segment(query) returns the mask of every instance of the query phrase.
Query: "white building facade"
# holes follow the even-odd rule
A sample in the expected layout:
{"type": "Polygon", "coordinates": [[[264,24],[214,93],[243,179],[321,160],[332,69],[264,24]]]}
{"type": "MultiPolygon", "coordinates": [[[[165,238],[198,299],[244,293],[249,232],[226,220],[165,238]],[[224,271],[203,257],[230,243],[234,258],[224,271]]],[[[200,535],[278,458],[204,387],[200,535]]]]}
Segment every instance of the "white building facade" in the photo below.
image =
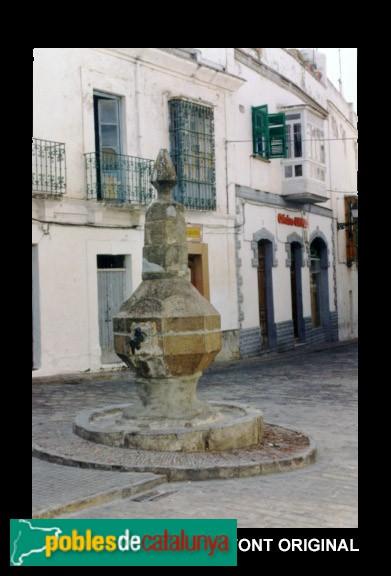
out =
{"type": "Polygon", "coordinates": [[[353,140],[347,140],[345,164],[340,166],[341,153],[327,140],[335,116],[339,134],[355,134],[355,114],[330,83],[296,55],[284,49],[274,49],[40,48],[34,50],[33,194],[33,376],[101,369],[118,361],[112,346],[112,316],[141,281],[144,213],[155,192],[149,183],[153,162],[160,148],[169,149],[178,173],[177,199],[185,203],[191,280],[221,313],[224,346],[219,359],[236,358],[269,349],[287,350],[301,343],[354,337],[357,332],[357,265],[351,247],[345,245],[346,229],[337,229],[337,220],[345,223],[345,189],[354,189],[356,148],[353,140]]]}

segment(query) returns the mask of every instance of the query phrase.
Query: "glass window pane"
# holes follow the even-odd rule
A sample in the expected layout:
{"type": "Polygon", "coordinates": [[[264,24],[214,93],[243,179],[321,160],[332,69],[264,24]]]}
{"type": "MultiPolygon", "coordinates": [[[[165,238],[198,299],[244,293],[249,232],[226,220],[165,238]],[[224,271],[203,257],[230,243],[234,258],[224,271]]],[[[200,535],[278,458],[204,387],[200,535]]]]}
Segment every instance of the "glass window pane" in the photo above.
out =
{"type": "Polygon", "coordinates": [[[316,130],[316,160],[320,162],[321,161],[320,144],[321,144],[320,139],[320,130],[318,127],[316,130]]]}
{"type": "Polygon", "coordinates": [[[289,178],[292,177],[292,166],[285,166],[285,178],[289,178]]]}
{"type": "Polygon", "coordinates": [[[266,158],[266,145],[265,138],[263,135],[261,138],[257,140],[256,144],[257,154],[261,156],[265,156],[266,158]]]}
{"type": "Polygon", "coordinates": [[[294,127],[294,157],[301,157],[302,155],[302,151],[301,130],[301,124],[294,124],[293,129],[294,127]]]}
{"type": "Polygon", "coordinates": [[[102,148],[105,147],[111,147],[116,150],[118,146],[118,126],[114,125],[101,125],[101,144],[102,148]]]}
{"type": "Polygon", "coordinates": [[[311,125],[309,124],[307,124],[307,131],[306,135],[307,143],[307,157],[309,158],[313,158],[312,142],[311,135],[311,125]]]}
{"type": "Polygon", "coordinates": [[[291,137],[292,131],[291,127],[292,128],[290,124],[286,124],[286,130],[287,150],[287,158],[291,158],[292,156],[292,140],[291,142],[292,135],[291,137]]]}
{"type": "Polygon", "coordinates": [[[302,165],[295,165],[295,177],[299,177],[302,176],[302,165]]]}
{"type": "Polygon", "coordinates": [[[99,101],[100,109],[100,119],[101,123],[105,123],[118,124],[118,100],[106,100],[102,99],[99,101]]]}
{"type": "Polygon", "coordinates": [[[318,180],[324,181],[325,179],[325,172],[323,168],[317,167],[317,174],[316,176],[318,180]]]}

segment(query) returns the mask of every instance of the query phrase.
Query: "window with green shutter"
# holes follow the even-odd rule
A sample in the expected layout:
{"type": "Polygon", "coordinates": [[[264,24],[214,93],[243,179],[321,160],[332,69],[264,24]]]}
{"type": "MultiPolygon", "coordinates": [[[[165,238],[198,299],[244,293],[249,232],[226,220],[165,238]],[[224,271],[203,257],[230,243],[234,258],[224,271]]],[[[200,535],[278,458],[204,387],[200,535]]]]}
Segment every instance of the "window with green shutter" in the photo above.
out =
{"type": "Polygon", "coordinates": [[[285,113],[281,113],[269,114],[267,104],[262,106],[252,107],[253,144],[253,152],[255,156],[261,157],[269,159],[276,158],[286,158],[287,156],[285,113]]]}
{"type": "Polygon", "coordinates": [[[213,108],[183,99],[176,98],[169,101],[170,123],[170,142],[171,156],[177,173],[178,183],[174,190],[174,198],[182,203],[188,208],[202,210],[216,210],[215,162],[214,129],[213,108]]]}
{"type": "Polygon", "coordinates": [[[266,158],[268,158],[269,144],[269,134],[268,111],[267,105],[264,106],[252,107],[252,115],[253,137],[253,151],[254,155],[266,158]]]}

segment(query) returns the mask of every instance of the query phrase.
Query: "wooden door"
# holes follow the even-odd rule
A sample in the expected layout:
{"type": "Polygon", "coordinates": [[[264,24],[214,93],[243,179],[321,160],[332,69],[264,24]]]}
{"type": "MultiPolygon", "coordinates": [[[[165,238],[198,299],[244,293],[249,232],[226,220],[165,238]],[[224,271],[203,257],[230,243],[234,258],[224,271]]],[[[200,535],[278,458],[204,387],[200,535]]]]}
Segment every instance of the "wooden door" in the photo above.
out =
{"type": "Polygon", "coordinates": [[[98,269],[98,290],[99,312],[99,332],[101,351],[101,363],[106,364],[121,362],[114,350],[113,317],[125,300],[125,269],[98,269]]]}
{"type": "Polygon", "coordinates": [[[291,246],[291,263],[290,267],[291,289],[292,315],[293,324],[294,330],[294,338],[299,338],[298,323],[298,313],[297,290],[297,280],[296,273],[297,275],[296,256],[296,250],[294,246],[291,246]]]}
{"type": "Polygon", "coordinates": [[[260,326],[261,332],[262,348],[268,348],[268,332],[267,309],[267,300],[266,277],[266,246],[264,242],[260,242],[258,245],[258,292],[259,312],[260,326]]]}

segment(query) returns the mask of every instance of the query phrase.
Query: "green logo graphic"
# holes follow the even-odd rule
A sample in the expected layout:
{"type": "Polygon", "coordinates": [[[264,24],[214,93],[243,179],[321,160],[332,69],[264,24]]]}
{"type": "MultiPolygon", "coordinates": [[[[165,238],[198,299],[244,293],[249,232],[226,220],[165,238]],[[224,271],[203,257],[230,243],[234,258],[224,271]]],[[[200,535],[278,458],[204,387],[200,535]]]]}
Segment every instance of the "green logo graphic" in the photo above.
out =
{"type": "Polygon", "coordinates": [[[144,566],[236,566],[237,560],[237,521],[232,519],[195,520],[175,519],[142,520],[124,519],[118,520],[58,519],[19,519],[11,520],[10,541],[10,566],[17,566],[144,566]]]}

